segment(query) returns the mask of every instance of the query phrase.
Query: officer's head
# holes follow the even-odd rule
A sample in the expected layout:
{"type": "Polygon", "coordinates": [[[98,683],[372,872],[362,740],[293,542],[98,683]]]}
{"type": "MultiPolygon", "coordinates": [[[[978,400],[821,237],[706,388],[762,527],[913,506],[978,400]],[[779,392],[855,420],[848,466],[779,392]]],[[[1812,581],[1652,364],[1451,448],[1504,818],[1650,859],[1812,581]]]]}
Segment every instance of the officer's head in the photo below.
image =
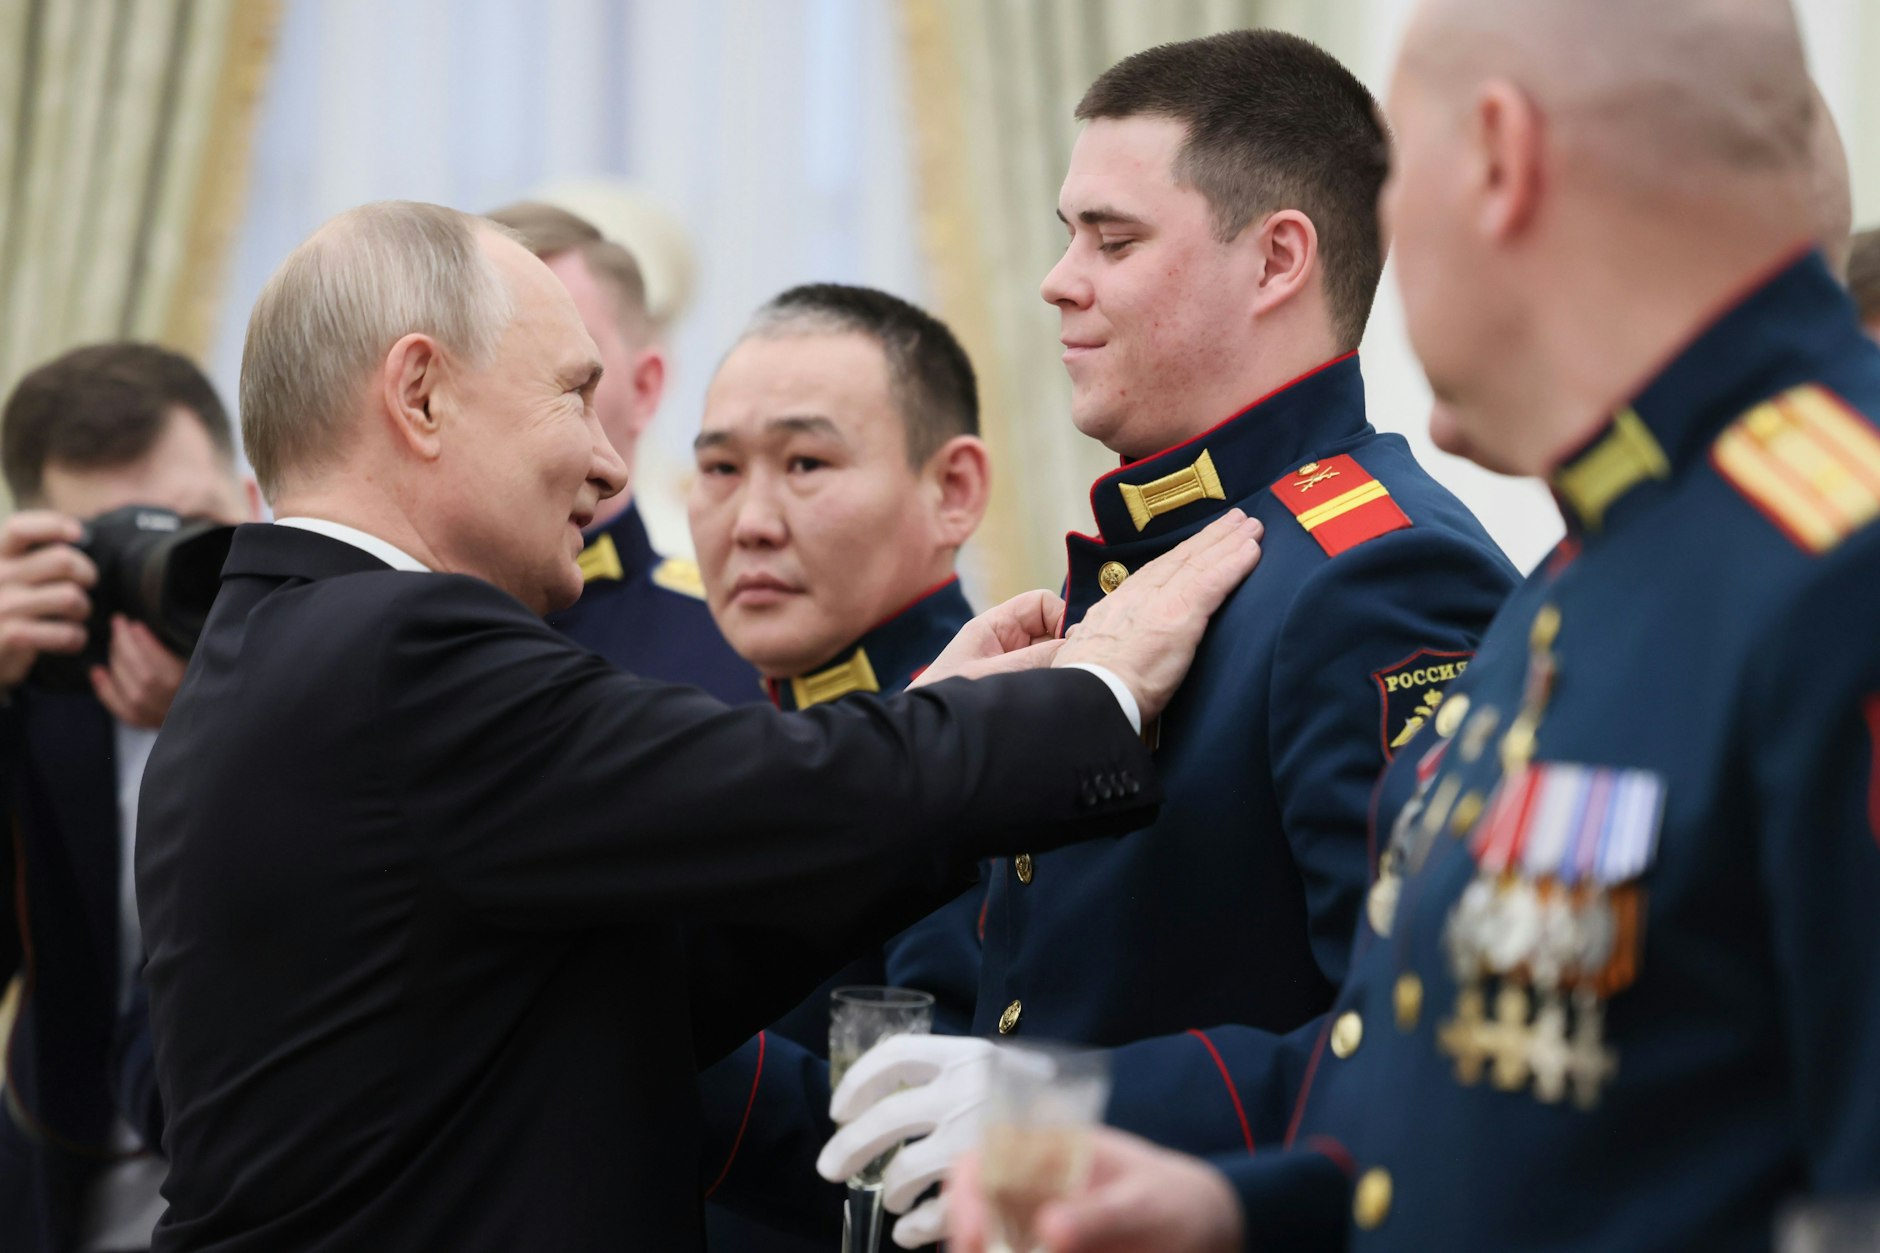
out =
{"type": "MultiPolygon", "coordinates": [[[[490,219],[515,231],[524,243],[564,283],[599,354],[604,370],[594,398],[596,413],[605,432],[631,473],[639,440],[655,416],[665,386],[667,370],[665,350],[647,306],[645,282],[636,258],[624,247],[603,237],[597,228],[564,208],[539,202],[520,202],[491,212],[490,219]]],[[[624,491],[603,504],[597,516],[601,521],[624,509],[630,497],[624,491]]]]}
{"type": "Polygon", "coordinates": [[[408,202],[380,202],[349,211],[327,223],[290,255],[265,286],[251,316],[242,366],[241,419],[245,444],[264,491],[278,512],[328,517],[377,533],[433,568],[481,576],[541,613],[573,602],[583,586],[576,559],[599,502],[625,487],[626,469],[600,426],[593,401],[602,363],[565,286],[505,229],[450,209],[408,202]]]}
{"type": "Polygon", "coordinates": [[[120,341],[75,348],[27,373],[7,400],[0,440],[7,484],[17,505],[89,518],[129,504],[153,505],[236,524],[259,516],[258,492],[237,466],[231,424],[211,384],[188,358],[151,344],[120,341]]]}
{"type": "Polygon", "coordinates": [[[1145,456],[1217,423],[1293,377],[1359,344],[1384,261],[1374,212],[1387,164],[1387,140],[1372,96],[1342,65],[1307,41],[1272,30],[1246,30],[1148,49],[1113,66],[1090,87],[1075,111],[1087,124],[1076,142],[1057,206],[1070,242],[1041,287],[1043,298],[1058,307],[1078,429],[1126,456],[1145,456]]]}
{"type": "Polygon", "coordinates": [[[1807,238],[1823,234],[1818,106],[1787,0],[1686,0],[1673,4],[1638,4],[1628,0],[1426,0],[1411,22],[1389,96],[1397,158],[1382,206],[1396,250],[1408,331],[1437,397],[1436,442],[1504,472],[1545,473],[1656,371],[1686,337],[1807,238]]]}
{"type": "Polygon", "coordinates": [[[696,448],[697,470],[688,501],[692,530],[711,610],[729,643],[768,676],[803,674],[951,575],[956,552],[977,527],[987,505],[988,458],[978,433],[977,387],[968,357],[944,324],[903,300],[869,288],[821,284],[792,288],[764,306],[719,368],[709,390],[696,448]]]}

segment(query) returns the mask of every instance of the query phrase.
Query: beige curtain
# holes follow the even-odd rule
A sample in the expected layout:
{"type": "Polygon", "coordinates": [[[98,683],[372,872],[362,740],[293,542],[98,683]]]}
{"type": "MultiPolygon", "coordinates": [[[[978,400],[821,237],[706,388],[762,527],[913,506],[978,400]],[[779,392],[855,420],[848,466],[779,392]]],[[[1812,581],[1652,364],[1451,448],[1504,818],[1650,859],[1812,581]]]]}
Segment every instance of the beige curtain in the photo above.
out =
{"type": "Polygon", "coordinates": [[[69,346],[114,336],[150,339],[200,357],[208,346],[222,262],[240,214],[248,140],[278,16],[276,0],[0,0],[0,293],[0,395],[26,370],[69,346]]]}
{"type": "Polygon", "coordinates": [[[938,312],[959,334],[980,375],[985,432],[994,458],[993,507],[968,560],[980,586],[995,599],[1032,586],[1055,586],[1064,574],[1064,531],[1090,528],[1087,487],[1116,461],[1103,448],[1078,434],[1068,417],[1068,383],[1058,359],[1058,314],[1038,295],[1038,285],[1065,245],[1053,211],[1076,131],[1072,111],[1088,84],[1115,60],[1153,45],[1261,23],[1293,30],[1337,52],[1358,41],[1364,5],[1345,0],[903,0],[923,237],[938,312]]]}

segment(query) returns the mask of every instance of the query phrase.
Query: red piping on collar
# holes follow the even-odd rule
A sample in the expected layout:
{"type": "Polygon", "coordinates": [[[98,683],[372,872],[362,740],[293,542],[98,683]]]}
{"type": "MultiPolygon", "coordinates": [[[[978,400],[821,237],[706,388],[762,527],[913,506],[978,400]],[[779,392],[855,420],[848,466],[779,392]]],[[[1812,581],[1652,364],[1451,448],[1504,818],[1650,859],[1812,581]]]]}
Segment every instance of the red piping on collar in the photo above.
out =
{"type": "Polygon", "coordinates": [[[1179,450],[1206,438],[1281,393],[1316,375],[1358,355],[1358,349],[1352,349],[1317,366],[1276,387],[1217,423],[1191,437],[1140,458],[1125,462],[1122,466],[1101,476],[1093,482],[1089,492],[1089,501],[1093,519],[1098,520],[1098,540],[1107,544],[1107,537],[1103,536],[1095,501],[1096,492],[1106,482],[1135,465],[1179,450]]]}
{"type": "Polygon", "coordinates": [[[1621,401],[1609,407],[1600,420],[1592,425],[1587,436],[1572,445],[1540,474],[1542,480],[1551,480],[1560,469],[1588,450],[1611,425],[1619,409],[1631,405],[1643,391],[1698,340],[1751,295],[1819,246],[1811,239],[1792,246],[1771,263],[1761,268],[1736,286],[1703,318],[1646,372],[1642,379],[1625,392],[1621,401]]]}
{"type": "Polygon", "coordinates": [[[923,602],[951,585],[958,583],[959,579],[956,573],[926,589],[863,633],[864,636],[877,630],[904,615],[923,602]]]}

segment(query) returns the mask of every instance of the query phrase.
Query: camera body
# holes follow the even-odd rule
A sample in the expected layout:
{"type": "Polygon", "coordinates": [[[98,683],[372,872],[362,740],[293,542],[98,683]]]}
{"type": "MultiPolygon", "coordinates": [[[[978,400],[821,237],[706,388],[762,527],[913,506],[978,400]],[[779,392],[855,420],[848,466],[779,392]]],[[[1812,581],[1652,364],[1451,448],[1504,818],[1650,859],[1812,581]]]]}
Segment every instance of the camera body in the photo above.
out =
{"type": "Polygon", "coordinates": [[[94,562],[99,578],[89,593],[92,607],[84,650],[72,655],[41,654],[28,677],[28,682],[47,690],[90,692],[89,668],[108,664],[111,618],[118,613],[147,625],[169,649],[186,659],[193,651],[220,584],[220,574],[235,528],[206,518],[184,516],[156,506],[130,505],[105,513],[85,523],[83,537],[76,546],[94,562]]]}

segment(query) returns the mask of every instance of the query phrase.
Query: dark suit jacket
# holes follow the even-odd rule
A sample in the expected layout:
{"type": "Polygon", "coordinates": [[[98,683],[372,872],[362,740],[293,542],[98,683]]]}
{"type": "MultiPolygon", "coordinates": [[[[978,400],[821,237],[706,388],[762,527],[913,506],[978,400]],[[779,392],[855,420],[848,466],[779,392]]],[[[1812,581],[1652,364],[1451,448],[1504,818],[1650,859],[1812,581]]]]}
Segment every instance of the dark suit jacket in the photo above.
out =
{"type": "Polygon", "coordinates": [[[237,532],[216,606],[145,774],[137,868],[170,1173],[157,1249],[680,1250],[698,1247],[696,1065],[725,1053],[816,984],[826,950],[790,980],[773,961],[756,982],[742,965],[705,973],[681,960],[680,921],[712,920],[802,935],[806,946],[875,942],[961,891],[980,855],[1140,826],[1157,795],[1147,754],[1101,682],[1075,671],[1007,676],[785,715],[762,705],[731,710],[697,691],[634,679],[565,640],[491,584],[462,576],[394,572],[354,547],[301,531],[252,525],[237,532]]]}
{"type": "Polygon", "coordinates": [[[90,696],[21,689],[0,712],[0,820],[8,824],[0,877],[0,985],[17,972],[23,981],[20,1012],[6,1045],[7,1101],[0,1119],[0,1248],[12,1253],[64,1253],[73,1238],[85,1187],[110,1156],[108,1140],[113,1121],[109,1078],[118,975],[120,840],[113,730],[109,714],[90,696]]]}

